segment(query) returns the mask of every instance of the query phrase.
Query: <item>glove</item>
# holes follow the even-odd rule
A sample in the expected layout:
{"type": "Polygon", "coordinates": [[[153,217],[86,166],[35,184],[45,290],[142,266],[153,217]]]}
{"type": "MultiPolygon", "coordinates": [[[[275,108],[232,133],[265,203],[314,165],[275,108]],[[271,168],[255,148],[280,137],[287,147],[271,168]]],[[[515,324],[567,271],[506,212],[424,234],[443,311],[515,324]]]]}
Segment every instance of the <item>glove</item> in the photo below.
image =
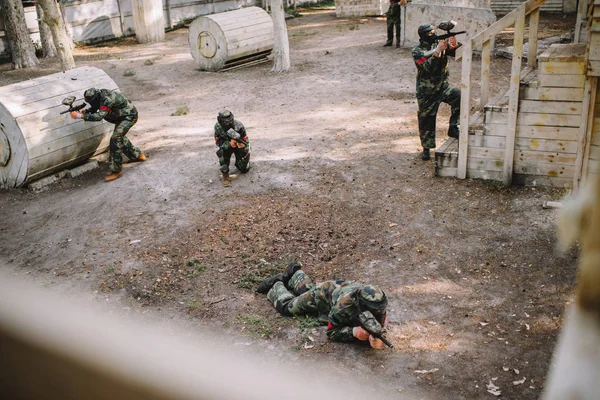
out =
{"type": "Polygon", "coordinates": [[[231,148],[235,148],[239,146],[238,145],[237,143],[234,139],[230,139],[230,146],[231,148]]]}
{"type": "Polygon", "coordinates": [[[445,50],[446,50],[448,46],[445,40],[441,40],[438,44],[436,48],[436,52],[439,54],[440,54],[445,50]]]}
{"type": "Polygon", "coordinates": [[[237,145],[238,148],[244,148],[245,146],[246,145],[240,142],[238,142],[237,145]]]}
{"type": "Polygon", "coordinates": [[[368,339],[371,347],[374,349],[383,349],[384,345],[383,341],[370,335],[369,335],[368,339]]]}
{"type": "Polygon", "coordinates": [[[354,337],[361,341],[365,341],[370,339],[369,338],[370,334],[363,328],[359,326],[352,328],[352,333],[354,337]]]}
{"type": "Polygon", "coordinates": [[[71,111],[70,114],[71,118],[74,119],[83,119],[83,114],[79,111],[71,111]]]}

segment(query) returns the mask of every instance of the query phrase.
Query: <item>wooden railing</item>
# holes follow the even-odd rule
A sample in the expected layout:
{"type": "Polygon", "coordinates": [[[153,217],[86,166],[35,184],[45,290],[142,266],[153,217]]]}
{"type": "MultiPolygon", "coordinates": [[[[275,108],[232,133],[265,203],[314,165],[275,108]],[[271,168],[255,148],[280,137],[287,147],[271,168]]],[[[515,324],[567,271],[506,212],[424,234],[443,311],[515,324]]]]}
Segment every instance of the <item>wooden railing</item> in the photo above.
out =
{"type": "Polygon", "coordinates": [[[506,147],[503,176],[505,185],[510,185],[512,181],[517,118],[525,22],[525,18],[529,14],[529,44],[527,60],[528,66],[533,68],[536,66],[539,13],[540,6],[547,0],[529,0],[475,36],[467,40],[457,52],[456,60],[462,57],[461,90],[461,109],[457,177],[461,179],[466,179],[468,147],[470,108],[470,96],[473,49],[481,45],[481,86],[480,106],[481,110],[488,103],[491,50],[491,45],[494,37],[508,27],[515,26],[514,33],[513,54],[510,80],[506,147]]]}

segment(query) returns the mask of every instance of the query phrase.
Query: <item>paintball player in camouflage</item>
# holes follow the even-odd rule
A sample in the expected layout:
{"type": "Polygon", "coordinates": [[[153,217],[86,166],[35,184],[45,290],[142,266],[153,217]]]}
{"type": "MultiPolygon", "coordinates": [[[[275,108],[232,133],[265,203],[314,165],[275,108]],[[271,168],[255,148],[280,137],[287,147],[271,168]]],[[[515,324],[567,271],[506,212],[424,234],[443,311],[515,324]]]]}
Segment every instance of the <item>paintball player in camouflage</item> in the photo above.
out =
{"type": "Polygon", "coordinates": [[[401,27],[401,7],[407,4],[408,0],[390,0],[390,4],[388,9],[386,13],[387,31],[387,41],[384,45],[384,47],[392,46],[393,42],[394,30],[394,26],[396,29],[396,47],[400,47],[401,27]]]}
{"type": "Polygon", "coordinates": [[[110,152],[109,157],[109,169],[110,173],[104,180],[107,182],[120,178],[123,174],[122,170],[123,154],[133,161],[146,161],[146,156],[142,151],[133,145],[126,135],[131,128],[138,121],[138,112],[134,105],[122,94],[112,90],[91,88],[84,92],[84,99],[91,107],[81,111],[73,111],[69,113],[72,119],[82,119],[85,121],[98,121],[105,120],[115,125],[113,133],[110,139],[109,148],[110,152]]]}
{"type": "Polygon", "coordinates": [[[448,137],[459,138],[460,101],[461,95],[460,89],[450,86],[448,81],[449,73],[447,65],[449,56],[454,56],[456,50],[460,45],[454,36],[447,40],[435,41],[435,26],[428,24],[419,26],[418,31],[420,41],[419,45],[413,48],[412,55],[417,68],[416,95],[418,103],[418,119],[421,144],[423,148],[422,158],[425,162],[430,159],[430,149],[436,147],[436,118],[440,102],[450,104],[451,112],[449,123],[448,137]]]}
{"type": "Polygon", "coordinates": [[[375,319],[374,323],[381,327],[385,324],[387,300],[385,293],[377,287],[343,280],[330,280],[315,285],[311,279],[301,268],[302,264],[298,262],[292,262],[287,267],[285,271],[262,281],[256,289],[257,293],[266,294],[268,299],[279,313],[286,316],[316,314],[320,322],[327,325],[327,335],[329,339],[338,342],[369,341],[371,347],[378,349],[383,348],[383,342],[371,334],[361,326],[359,317],[362,313],[366,313],[375,319]]]}
{"type": "Polygon", "coordinates": [[[249,171],[250,155],[250,145],[244,125],[239,121],[234,119],[233,113],[228,110],[224,110],[218,113],[217,122],[214,127],[214,136],[216,144],[219,149],[216,153],[219,159],[220,168],[222,175],[223,187],[230,187],[230,182],[229,167],[231,155],[234,154],[236,158],[235,165],[241,173],[245,173],[249,171]]]}

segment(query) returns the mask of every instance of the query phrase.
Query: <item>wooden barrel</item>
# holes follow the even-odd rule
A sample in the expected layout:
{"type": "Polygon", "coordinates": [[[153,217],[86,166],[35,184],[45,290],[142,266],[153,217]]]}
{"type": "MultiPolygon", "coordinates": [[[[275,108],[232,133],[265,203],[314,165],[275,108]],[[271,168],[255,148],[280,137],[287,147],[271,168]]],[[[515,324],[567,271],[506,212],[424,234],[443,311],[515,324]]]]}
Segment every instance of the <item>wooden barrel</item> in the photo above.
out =
{"type": "Polygon", "coordinates": [[[71,119],[68,113],[61,115],[59,112],[67,110],[67,106],[61,104],[63,98],[71,95],[77,98],[75,104],[83,103],[83,92],[90,87],[110,89],[119,89],[113,80],[102,70],[92,67],[83,67],[6,86],[0,88],[0,187],[7,188],[19,187],[60,170],[83,162],[96,154],[106,151],[113,128],[112,124],[101,122],[89,122],[71,119]]]}
{"type": "Polygon", "coordinates": [[[272,20],[268,13],[259,7],[249,7],[233,11],[199,17],[192,22],[189,29],[189,43],[192,56],[199,64],[200,70],[209,71],[216,71],[266,57],[271,53],[274,45],[274,29],[272,20]]]}

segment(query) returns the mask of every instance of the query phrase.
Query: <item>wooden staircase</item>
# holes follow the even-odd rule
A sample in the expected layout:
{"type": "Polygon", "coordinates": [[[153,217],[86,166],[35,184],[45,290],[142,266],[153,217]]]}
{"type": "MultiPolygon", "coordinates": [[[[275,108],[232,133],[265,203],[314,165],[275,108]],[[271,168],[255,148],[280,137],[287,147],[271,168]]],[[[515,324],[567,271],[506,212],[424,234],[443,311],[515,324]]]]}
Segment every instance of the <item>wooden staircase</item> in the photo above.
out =
{"type": "MultiPolygon", "coordinates": [[[[516,184],[568,187],[575,186],[581,175],[583,139],[590,116],[590,105],[595,103],[596,80],[586,76],[586,44],[555,44],[537,57],[537,29],[539,21],[539,8],[545,0],[529,0],[477,35],[467,40],[457,57],[462,57],[461,135],[459,140],[449,139],[435,153],[436,175],[487,179],[502,181],[505,185],[516,184]],[[488,101],[488,86],[490,70],[491,45],[496,34],[513,25],[515,34],[510,87],[507,92],[496,99],[488,101]],[[480,109],[474,115],[470,115],[471,66],[473,49],[478,46],[482,47],[481,65],[481,96],[480,109]],[[529,48],[527,54],[527,67],[522,69],[522,58],[525,18],[529,14],[529,48]]],[[[582,13],[587,11],[585,4],[579,8],[582,13]]]]}

